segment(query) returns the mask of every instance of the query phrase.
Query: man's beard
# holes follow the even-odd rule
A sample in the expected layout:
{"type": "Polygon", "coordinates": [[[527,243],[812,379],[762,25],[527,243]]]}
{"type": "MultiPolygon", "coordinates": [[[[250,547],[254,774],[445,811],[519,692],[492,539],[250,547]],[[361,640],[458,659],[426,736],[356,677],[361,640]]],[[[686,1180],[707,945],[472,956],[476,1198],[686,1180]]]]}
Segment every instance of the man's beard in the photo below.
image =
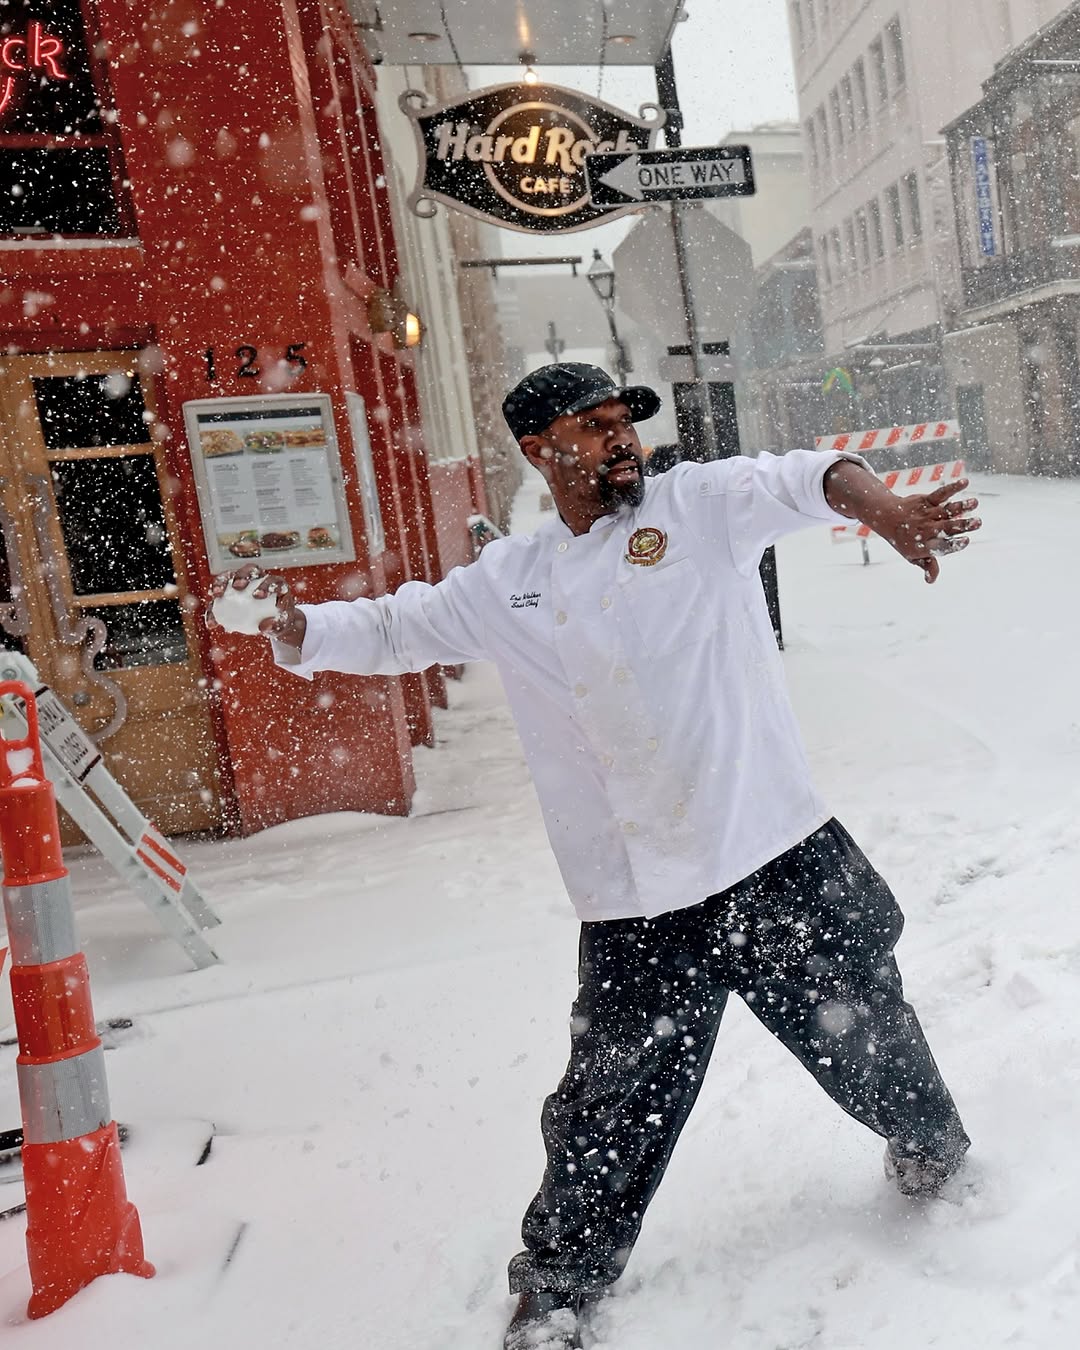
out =
{"type": "Polygon", "coordinates": [[[641,504],[645,496],[644,467],[644,458],[638,454],[622,452],[612,457],[602,465],[598,477],[598,488],[601,505],[607,508],[615,509],[623,503],[635,508],[641,504]],[[632,462],[638,467],[638,480],[623,483],[612,482],[608,476],[609,471],[617,465],[632,462]]]}

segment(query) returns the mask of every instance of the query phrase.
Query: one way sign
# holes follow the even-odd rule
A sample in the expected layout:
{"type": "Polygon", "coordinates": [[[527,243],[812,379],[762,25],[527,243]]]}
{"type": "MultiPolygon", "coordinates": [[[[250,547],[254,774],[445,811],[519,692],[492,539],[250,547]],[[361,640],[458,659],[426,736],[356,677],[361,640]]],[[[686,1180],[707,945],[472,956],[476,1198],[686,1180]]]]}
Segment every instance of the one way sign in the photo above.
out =
{"type": "Polygon", "coordinates": [[[627,153],[589,154],[584,160],[592,203],[597,206],[623,206],[630,202],[684,200],[753,195],[756,191],[750,147],[745,145],[635,151],[627,153]]]}

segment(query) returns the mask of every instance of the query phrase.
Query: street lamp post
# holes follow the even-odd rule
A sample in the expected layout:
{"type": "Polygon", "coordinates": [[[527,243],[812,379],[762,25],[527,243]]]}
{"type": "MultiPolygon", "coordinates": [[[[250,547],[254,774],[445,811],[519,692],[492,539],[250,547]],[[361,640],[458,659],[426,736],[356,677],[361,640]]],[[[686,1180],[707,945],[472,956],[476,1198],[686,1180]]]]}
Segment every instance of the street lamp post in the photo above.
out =
{"type": "Polygon", "coordinates": [[[605,262],[598,250],[594,249],[593,261],[586,275],[591,288],[603,306],[608,324],[616,361],[619,386],[625,386],[630,370],[630,366],[625,347],[618,333],[614,315],[615,303],[615,272],[611,265],[605,262]]]}

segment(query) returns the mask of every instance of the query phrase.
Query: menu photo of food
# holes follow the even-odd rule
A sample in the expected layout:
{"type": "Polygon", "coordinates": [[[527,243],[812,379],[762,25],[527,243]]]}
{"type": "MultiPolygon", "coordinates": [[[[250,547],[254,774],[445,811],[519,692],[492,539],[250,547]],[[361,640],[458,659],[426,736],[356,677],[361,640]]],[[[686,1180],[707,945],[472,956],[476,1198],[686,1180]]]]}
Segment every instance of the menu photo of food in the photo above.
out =
{"type": "Polygon", "coordinates": [[[280,531],[266,531],[259,536],[259,544],[263,552],[289,552],[298,549],[300,545],[300,533],[295,531],[278,530],[280,531]]]}
{"type": "Polygon", "coordinates": [[[340,542],[336,526],[328,526],[320,525],[308,529],[306,536],[306,545],[308,549],[315,550],[337,548],[340,542]]]}
{"type": "Polygon", "coordinates": [[[207,459],[244,453],[244,441],[236,431],[228,428],[211,428],[202,430],[200,434],[200,443],[203,455],[207,459]]]}
{"type": "Polygon", "coordinates": [[[286,448],[285,432],[272,428],[260,428],[246,433],[243,438],[243,446],[246,451],[257,454],[280,453],[286,448]]]}
{"type": "Polygon", "coordinates": [[[310,426],[285,429],[283,433],[286,449],[321,449],[326,447],[327,443],[325,427],[319,423],[310,426]]]}
{"type": "Polygon", "coordinates": [[[260,556],[262,552],[262,547],[258,531],[244,531],[237,534],[229,534],[219,535],[219,545],[233,556],[242,559],[248,559],[260,556]]]}

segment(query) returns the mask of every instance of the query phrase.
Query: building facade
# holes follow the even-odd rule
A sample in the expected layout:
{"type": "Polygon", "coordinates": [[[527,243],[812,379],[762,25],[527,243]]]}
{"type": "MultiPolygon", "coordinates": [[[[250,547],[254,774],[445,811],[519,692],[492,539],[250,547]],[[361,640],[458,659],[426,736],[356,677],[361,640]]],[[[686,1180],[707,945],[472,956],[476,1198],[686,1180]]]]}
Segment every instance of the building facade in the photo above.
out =
{"type": "Polygon", "coordinates": [[[493,281],[488,271],[461,268],[459,262],[491,254],[493,229],[457,212],[444,210],[423,221],[411,212],[407,199],[420,175],[415,132],[397,102],[408,89],[419,89],[437,101],[451,100],[466,91],[465,80],[455,67],[382,66],[378,70],[376,101],[392,168],[389,189],[398,236],[402,241],[402,285],[406,298],[424,317],[426,339],[416,351],[416,368],[431,477],[434,515],[444,569],[471,561],[474,549],[466,522],[470,514],[486,514],[506,529],[513,496],[521,480],[520,454],[510,437],[499,408],[506,389],[506,361],[493,281]]]}
{"type": "Polygon", "coordinates": [[[947,128],[961,262],[961,299],[945,344],[946,360],[968,446],[976,449],[977,461],[1001,471],[1072,475],[1080,472],[1080,220],[1080,5],[1073,4],[999,64],[985,81],[982,99],[947,128]]]}
{"type": "MultiPolygon", "coordinates": [[[[436,580],[443,570],[432,480],[402,267],[388,184],[394,171],[376,107],[376,73],[352,16],[340,0],[146,0],[10,0],[0,16],[5,66],[0,82],[0,155],[8,188],[0,197],[0,642],[25,651],[98,743],[110,770],[165,831],[248,830],[324,810],[407,812],[413,789],[411,746],[432,739],[431,706],[443,698],[442,673],[361,680],[327,676],[306,683],[276,672],[265,645],[206,629],[200,618],[212,572],[251,556],[281,567],[306,600],[376,595],[411,578],[436,580]]],[[[454,481],[449,512],[467,513],[475,499],[454,481]]]]}
{"type": "Polygon", "coordinates": [[[948,163],[941,129],[977,99],[980,83],[1001,57],[1060,9],[1057,0],[955,0],[938,7],[914,0],[788,0],[797,85],[812,186],[812,220],[828,363],[849,372],[856,388],[849,415],[863,424],[902,423],[951,413],[951,383],[946,379],[941,338],[960,302],[960,268],[952,216],[948,163]],[[871,392],[864,403],[864,376],[871,392]]]}
{"type": "Polygon", "coordinates": [[[722,199],[706,202],[705,209],[751,245],[754,267],[760,267],[785,247],[809,224],[811,207],[810,188],[803,132],[798,123],[778,122],[754,126],[748,130],[733,129],[724,136],[723,144],[747,144],[751,148],[757,192],[754,196],[722,199]]]}
{"type": "Polygon", "coordinates": [[[825,393],[823,336],[812,230],[807,226],[755,272],[753,314],[747,370],[739,396],[744,410],[745,445],[753,451],[811,448],[829,417],[829,394],[825,393]]]}

